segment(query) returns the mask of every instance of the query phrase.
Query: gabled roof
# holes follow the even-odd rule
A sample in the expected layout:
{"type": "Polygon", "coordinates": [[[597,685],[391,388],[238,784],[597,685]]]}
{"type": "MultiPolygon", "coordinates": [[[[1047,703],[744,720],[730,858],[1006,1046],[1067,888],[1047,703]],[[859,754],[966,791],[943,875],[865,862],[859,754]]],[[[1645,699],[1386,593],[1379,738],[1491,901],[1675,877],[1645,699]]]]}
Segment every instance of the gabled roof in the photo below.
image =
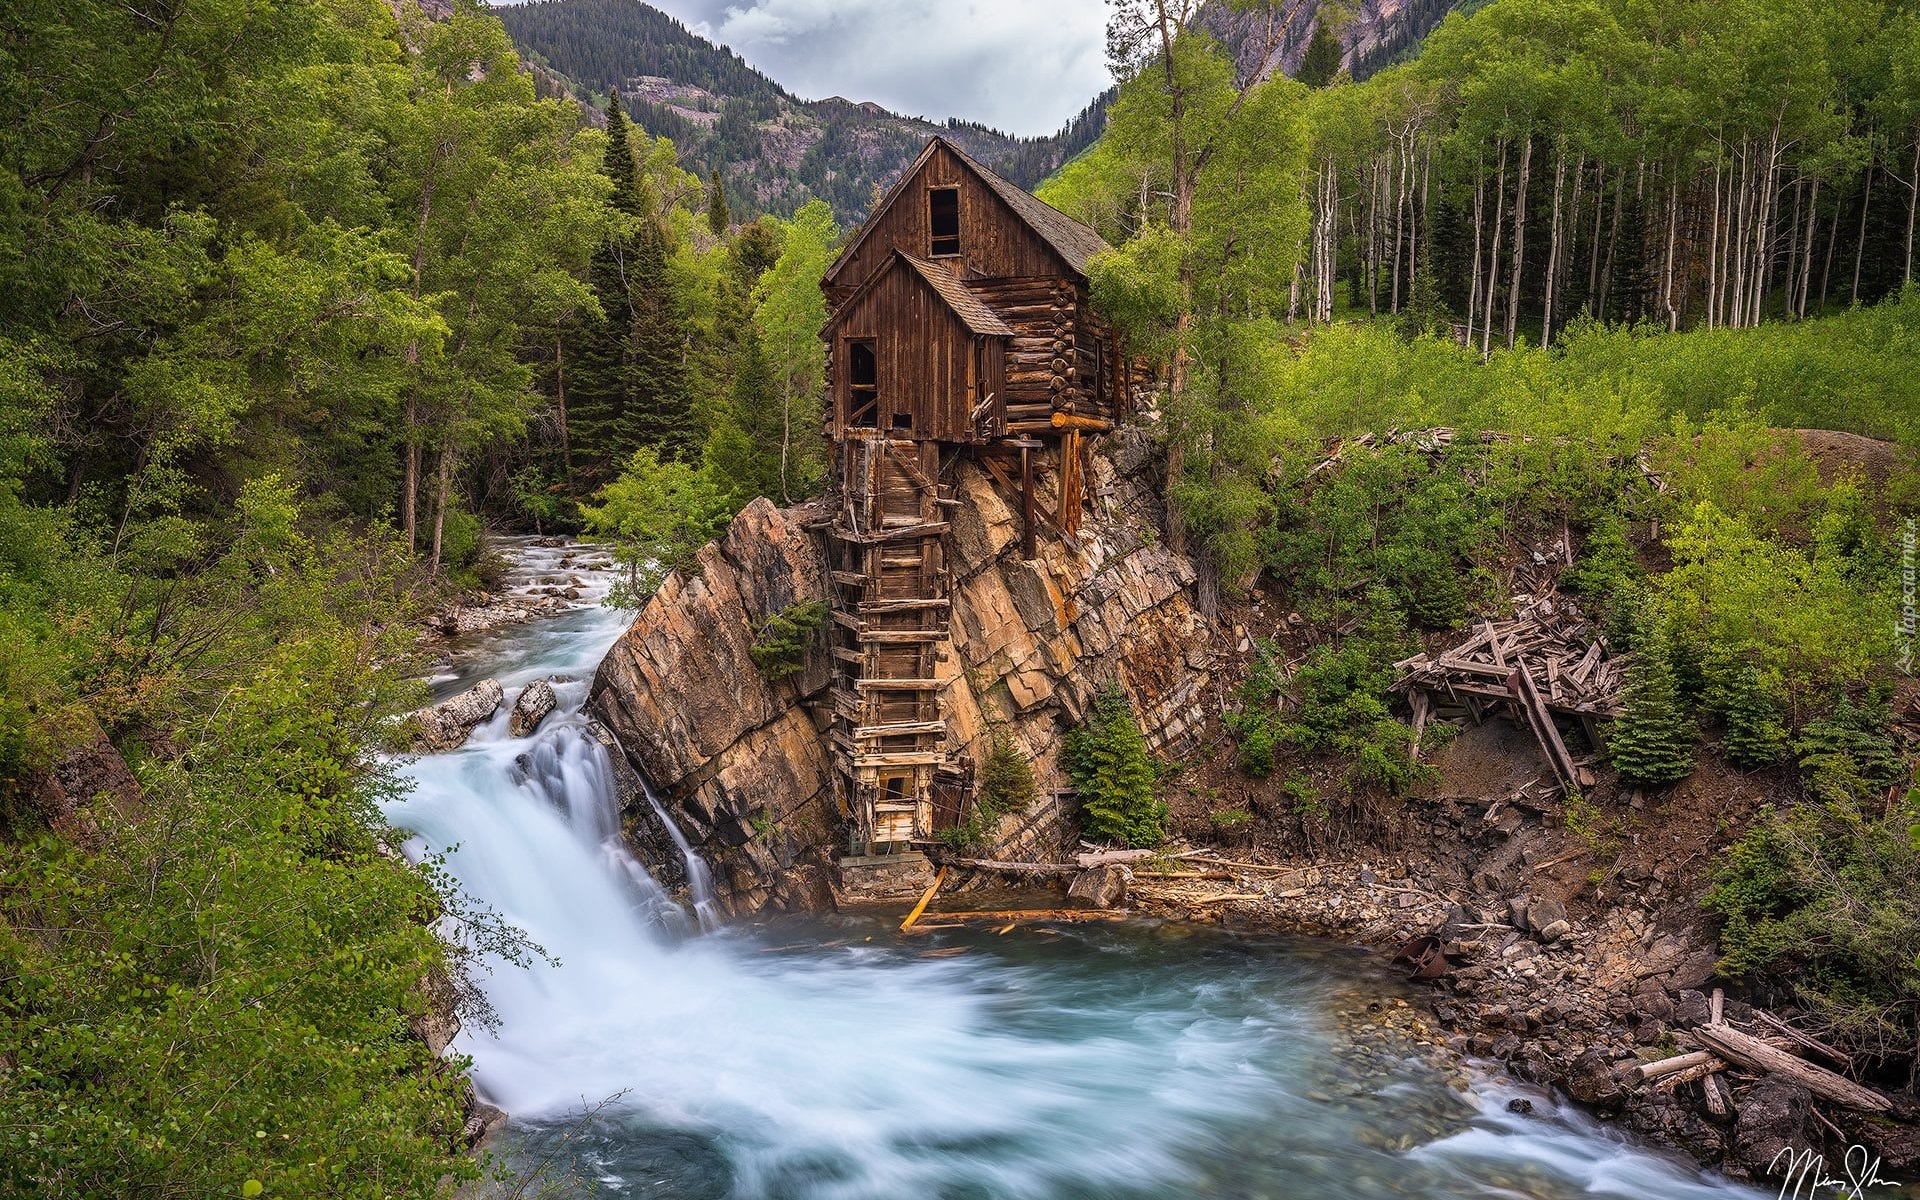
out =
{"type": "Polygon", "coordinates": [[[1017,216],[1059,255],[1070,269],[1084,278],[1089,260],[1096,254],[1112,248],[1095,230],[1056,209],[984,166],[947,138],[935,135],[877,204],[860,230],[825,272],[825,279],[831,281],[850,257],[859,249],[877,223],[877,218],[894,204],[906,183],[916,175],[937,147],[945,147],[1011,208],[1017,216]]]}
{"type": "Polygon", "coordinates": [[[843,317],[857,306],[858,301],[895,269],[906,269],[917,275],[973,333],[987,336],[1012,337],[1015,331],[980,298],[944,268],[895,250],[881,267],[875,271],[837,308],[821,334],[828,337],[843,317]]]}
{"type": "Polygon", "coordinates": [[[993,336],[1013,336],[1014,330],[978,296],[971,291],[951,272],[930,262],[896,251],[897,256],[917,272],[974,333],[993,336]]]}
{"type": "Polygon", "coordinates": [[[937,137],[998,195],[1078,273],[1085,276],[1089,259],[1112,248],[1097,231],[1060,211],[979,163],[958,146],[937,137]]]}

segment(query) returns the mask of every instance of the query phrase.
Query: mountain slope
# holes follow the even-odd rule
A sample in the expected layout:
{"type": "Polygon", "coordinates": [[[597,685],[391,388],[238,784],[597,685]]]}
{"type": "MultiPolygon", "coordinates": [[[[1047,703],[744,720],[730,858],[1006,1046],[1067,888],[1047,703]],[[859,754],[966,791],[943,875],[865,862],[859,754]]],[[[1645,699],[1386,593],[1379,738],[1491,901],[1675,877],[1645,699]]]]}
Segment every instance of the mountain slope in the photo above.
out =
{"type": "Polygon", "coordinates": [[[1098,137],[1111,94],[1097,98],[1055,136],[1019,139],[974,123],[952,120],[943,124],[896,115],[875,104],[838,99],[802,101],[729,50],[694,34],[676,19],[638,0],[538,0],[493,9],[545,85],[592,105],[604,105],[608,91],[618,83],[633,115],[649,133],[672,137],[689,169],[721,171],[734,211],[789,213],[812,197],[828,201],[842,222],[856,222],[934,132],[942,133],[1021,186],[1031,187],[1098,137]]]}
{"type": "MultiPolygon", "coordinates": [[[[1359,81],[1414,54],[1428,33],[1453,10],[1477,7],[1480,0],[1356,0],[1339,33],[1342,65],[1359,81]]],[[[1319,0],[1289,0],[1280,7],[1276,27],[1284,31],[1272,53],[1268,53],[1269,17],[1256,11],[1234,13],[1220,5],[1210,6],[1199,22],[1226,45],[1244,78],[1258,72],[1297,74],[1326,4],[1319,0]]]]}

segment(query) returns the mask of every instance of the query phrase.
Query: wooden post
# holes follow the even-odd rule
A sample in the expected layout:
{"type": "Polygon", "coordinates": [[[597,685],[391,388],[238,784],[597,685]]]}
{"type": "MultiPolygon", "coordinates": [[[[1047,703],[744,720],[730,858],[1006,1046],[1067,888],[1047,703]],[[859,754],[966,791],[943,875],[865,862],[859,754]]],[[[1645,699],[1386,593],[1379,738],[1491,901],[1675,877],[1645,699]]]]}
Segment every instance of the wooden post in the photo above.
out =
{"type": "Polygon", "coordinates": [[[1030,560],[1036,557],[1036,514],[1031,457],[1032,443],[1023,440],[1020,446],[1021,459],[1023,518],[1022,558],[1030,560]]]}

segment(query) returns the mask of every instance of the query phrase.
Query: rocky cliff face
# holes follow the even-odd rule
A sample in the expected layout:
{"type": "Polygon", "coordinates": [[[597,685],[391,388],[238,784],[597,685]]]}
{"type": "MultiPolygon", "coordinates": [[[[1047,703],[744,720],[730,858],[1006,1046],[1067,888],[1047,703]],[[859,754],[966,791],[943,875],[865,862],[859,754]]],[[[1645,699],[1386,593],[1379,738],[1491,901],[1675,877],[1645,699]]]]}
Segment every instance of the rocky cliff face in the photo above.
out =
{"type": "MultiPolygon", "coordinates": [[[[824,515],[807,507],[783,511],[761,499],[740,515],[722,539],[701,552],[697,573],[668,580],[601,664],[589,704],[637,771],[653,784],[670,816],[713,866],[722,901],[736,912],[825,906],[832,863],[847,848],[831,782],[825,700],[829,671],[825,653],[814,651],[799,674],[770,684],[749,656],[755,623],[795,603],[827,597],[827,567],[812,523],[824,515]]],[[[1073,843],[1071,804],[1057,760],[1063,734],[1082,718],[1095,691],[1109,683],[1125,688],[1155,749],[1177,756],[1197,734],[1211,678],[1205,625],[1191,604],[1192,567],[1157,541],[1154,499],[1106,459],[1096,459],[1096,515],[1076,537],[1042,536],[1036,559],[1021,560],[1017,499],[1002,494],[987,474],[969,463],[959,469],[949,557],[954,572],[952,644],[940,671],[952,747],[981,760],[993,727],[1001,723],[1035,762],[1042,794],[1032,811],[1005,819],[997,852],[1025,857],[1046,856],[1073,843]]],[[[651,805],[636,805],[634,843],[649,858],[651,805]]]]}

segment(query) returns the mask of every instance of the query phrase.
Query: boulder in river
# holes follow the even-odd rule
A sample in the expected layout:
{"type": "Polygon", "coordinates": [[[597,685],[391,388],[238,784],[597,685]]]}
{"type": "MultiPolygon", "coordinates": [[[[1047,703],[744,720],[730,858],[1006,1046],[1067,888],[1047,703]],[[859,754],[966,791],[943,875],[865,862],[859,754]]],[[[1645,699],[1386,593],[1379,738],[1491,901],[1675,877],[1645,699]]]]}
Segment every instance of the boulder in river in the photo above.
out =
{"type": "Polygon", "coordinates": [[[509,721],[509,734],[515,737],[525,737],[531,735],[554,709],[557,703],[557,698],[549,681],[541,680],[528,685],[518,697],[509,721]]]}
{"type": "Polygon", "coordinates": [[[1092,867],[1076,875],[1069,886],[1068,898],[1096,908],[1107,909],[1117,907],[1125,902],[1131,875],[1126,867],[1114,863],[1092,867]]]}
{"type": "Polygon", "coordinates": [[[1739,1163],[1757,1176],[1767,1175],[1776,1157],[1785,1149],[1804,1149],[1808,1144],[1806,1127],[1811,1109],[1812,1094],[1803,1086],[1778,1076],[1768,1076],[1749,1088],[1740,1099],[1732,1153],[1739,1163]]]}
{"type": "Polygon", "coordinates": [[[414,749],[434,753],[452,750],[464,744],[473,729],[493,716],[504,699],[504,690],[498,680],[488,679],[461,694],[434,706],[417,711],[409,719],[414,749]]]}

